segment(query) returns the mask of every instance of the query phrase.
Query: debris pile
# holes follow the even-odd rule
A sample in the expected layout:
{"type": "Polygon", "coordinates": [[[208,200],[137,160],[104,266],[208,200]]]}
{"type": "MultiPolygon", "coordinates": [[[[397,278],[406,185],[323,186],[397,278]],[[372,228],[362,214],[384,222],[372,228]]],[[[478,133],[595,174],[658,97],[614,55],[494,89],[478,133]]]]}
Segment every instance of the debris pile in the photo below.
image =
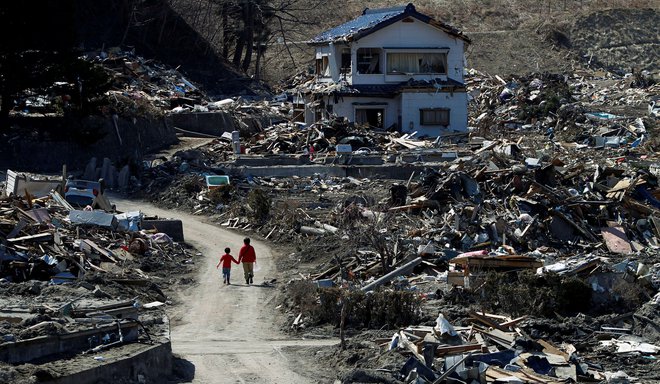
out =
{"type": "Polygon", "coordinates": [[[577,73],[570,75],[541,74],[507,80],[499,76],[494,77],[472,70],[466,81],[471,98],[470,107],[470,124],[481,133],[498,135],[525,132],[542,133],[550,139],[561,140],[560,144],[595,148],[629,146],[634,148],[644,143],[649,137],[647,124],[655,126],[656,122],[647,116],[647,106],[660,90],[660,86],[651,79],[645,82],[636,81],[630,76],[616,76],[611,74],[577,73]]]}
{"type": "MultiPolygon", "coordinates": [[[[165,111],[174,109],[183,105],[189,105],[191,109],[208,101],[206,95],[194,84],[186,79],[183,74],[162,64],[138,56],[131,52],[123,51],[115,47],[106,50],[87,52],[77,59],[80,73],[75,81],[65,77],[56,79],[55,83],[25,90],[18,97],[19,101],[10,114],[20,116],[51,116],[65,114],[74,110],[83,110],[93,114],[132,116],[159,116],[165,111]],[[93,109],[86,111],[88,105],[93,109]]],[[[53,65],[67,65],[64,63],[54,63],[53,65]]]]}
{"type": "MultiPolygon", "coordinates": [[[[28,186],[25,190],[27,199],[13,194],[0,199],[0,283],[2,309],[0,313],[0,353],[5,364],[23,364],[39,358],[43,363],[33,368],[47,370],[50,363],[56,364],[63,352],[83,358],[87,354],[112,354],[111,348],[137,342],[150,344],[170,341],[161,337],[169,326],[161,312],[147,312],[169,302],[166,287],[175,284],[186,284],[191,281],[187,275],[192,272],[193,253],[168,235],[158,231],[159,221],[146,217],[140,212],[115,213],[88,209],[75,209],[59,193],[57,188],[44,195],[28,186]],[[57,345],[67,339],[65,347],[52,349],[49,345],[57,345]],[[44,345],[35,350],[35,344],[44,345]]],[[[53,378],[67,376],[65,372],[50,372],[53,378]]]]}
{"type": "MultiPolygon", "coordinates": [[[[567,75],[539,74],[505,80],[499,76],[491,76],[472,70],[466,79],[470,100],[469,107],[472,136],[509,137],[523,132],[537,134],[539,141],[551,141],[555,146],[586,148],[635,148],[644,144],[651,138],[649,131],[655,127],[651,112],[645,113],[660,89],[651,79],[641,83],[630,76],[617,76],[610,74],[583,73],[567,75]],[[602,112],[603,108],[617,113],[602,112]]],[[[217,108],[231,113],[242,134],[245,153],[256,155],[311,155],[312,159],[322,157],[317,155],[338,152],[337,145],[350,143],[352,154],[376,153],[385,156],[409,150],[456,149],[452,144],[466,141],[467,135],[461,133],[431,138],[417,137],[416,133],[402,134],[396,130],[382,131],[346,122],[342,117],[331,116],[308,126],[299,121],[303,106],[300,102],[300,90],[320,85],[307,75],[299,73],[282,86],[282,93],[269,102],[251,102],[241,99],[227,99],[208,104],[206,110],[217,108]],[[267,124],[253,124],[255,119],[267,124]]],[[[212,149],[216,152],[224,151],[231,153],[231,137],[227,136],[212,149]]],[[[320,84],[330,93],[347,90],[340,84],[320,84]]]]}
{"type": "MultiPolygon", "coordinates": [[[[144,172],[143,185],[151,185],[162,203],[183,207],[234,230],[258,232],[263,238],[295,247],[279,267],[300,277],[285,287],[290,295],[310,297],[288,301],[289,329],[306,333],[326,322],[341,328],[361,327],[398,329],[396,347],[417,361],[402,364],[388,380],[401,380],[418,374],[418,382],[512,379],[523,381],[622,380],[625,371],[644,380],[653,377],[644,364],[654,365],[660,338],[657,313],[660,265],[656,257],[660,236],[660,162],[654,150],[658,124],[644,106],[658,86],[632,89],[628,78],[542,75],[508,81],[473,72],[470,82],[472,100],[470,120],[475,130],[457,142],[446,138],[427,140],[352,126],[338,119],[320,122],[309,127],[290,123],[277,124],[242,139],[248,153],[233,157],[229,136],[187,154],[180,154],[144,172]],[[336,177],[320,172],[308,177],[259,177],[248,174],[250,161],[269,160],[276,169],[279,164],[347,166],[337,148],[343,143],[351,143],[351,159],[380,158],[379,165],[406,166],[412,163],[426,167],[410,171],[405,179],[336,177]],[[408,314],[423,324],[429,313],[450,311],[452,320],[461,324],[453,342],[427,328],[404,327],[403,316],[387,315],[393,304],[407,302],[400,293],[416,295],[426,309],[408,314]],[[218,191],[204,181],[209,173],[228,173],[228,184],[218,191]],[[643,357],[624,366],[614,358],[626,351],[643,357]],[[342,320],[342,303],[357,302],[342,320]],[[248,166],[245,173],[233,172],[232,163],[248,166]],[[490,315],[485,312],[505,313],[508,317],[490,315]],[[311,284],[301,289],[296,280],[311,284]]],[[[363,369],[352,359],[341,368],[363,369]]]]}
{"type": "MultiPolygon", "coordinates": [[[[590,381],[609,382],[615,377],[626,378],[631,382],[635,380],[621,371],[604,371],[601,364],[593,360],[593,354],[581,355],[573,343],[565,342],[558,344],[542,339],[531,338],[520,325],[527,317],[512,319],[508,317],[470,310],[465,326],[454,326],[440,313],[432,326],[410,326],[401,329],[390,338],[373,340],[385,351],[396,351],[408,357],[399,370],[393,372],[394,379],[407,383],[416,382],[438,383],[445,382],[524,382],[557,383],[590,381]]],[[[636,337],[626,334],[627,329],[603,326],[597,333],[601,336],[623,335],[600,343],[601,347],[597,347],[595,353],[605,355],[613,353],[622,356],[636,354],[648,357],[658,353],[658,347],[641,341],[636,337]]]]}

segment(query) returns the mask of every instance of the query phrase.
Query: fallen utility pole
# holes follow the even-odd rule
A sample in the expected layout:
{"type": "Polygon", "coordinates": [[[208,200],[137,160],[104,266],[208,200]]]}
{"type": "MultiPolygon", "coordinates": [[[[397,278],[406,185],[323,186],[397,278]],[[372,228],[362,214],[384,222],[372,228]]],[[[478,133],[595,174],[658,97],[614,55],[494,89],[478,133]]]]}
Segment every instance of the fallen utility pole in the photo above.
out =
{"type": "Polygon", "coordinates": [[[373,289],[390,281],[396,277],[403,274],[410,272],[411,270],[422,262],[422,258],[420,257],[415,259],[394,270],[387,274],[372,282],[361,288],[362,292],[367,292],[373,290],[373,289]]]}

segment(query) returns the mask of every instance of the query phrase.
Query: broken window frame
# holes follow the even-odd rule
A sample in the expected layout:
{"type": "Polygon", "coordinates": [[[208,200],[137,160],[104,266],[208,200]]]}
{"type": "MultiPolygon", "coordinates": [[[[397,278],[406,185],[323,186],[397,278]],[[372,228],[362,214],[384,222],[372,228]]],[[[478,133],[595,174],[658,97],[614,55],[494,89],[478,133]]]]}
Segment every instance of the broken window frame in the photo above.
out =
{"type": "Polygon", "coordinates": [[[354,108],[354,123],[361,125],[369,125],[369,127],[379,129],[384,129],[386,120],[386,109],[387,109],[385,105],[377,105],[371,106],[361,105],[354,108]],[[368,113],[374,113],[374,110],[377,114],[379,110],[381,113],[380,120],[379,124],[370,124],[368,113]],[[363,113],[363,117],[359,116],[363,113]]]}
{"type": "Polygon", "coordinates": [[[361,75],[368,74],[382,74],[381,63],[381,58],[383,55],[382,48],[358,48],[356,54],[356,73],[361,75]]]}
{"type": "Polygon", "coordinates": [[[441,126],[448,127],[450,124],[450,108],[420,108],[420,125],[425,126],[441,126]]]}
{"type": "Polygon", "coordinates": [[[342,48],[341,51],[341,66],[340,73],[344,75],[349,75],[351,74],[352,62],[352,58],[351,49],[349,48],[342,48]]]}
{"type": "Polygon", "coordinates": [[[316,75],[319,77],[323,78],[327,78],[331,77],[330,70],[329,60],[329,56],[327,55],[322,55],[321,57],[316,59],[316,75]]]}
{"type": "Polygon", "coordinates": [[[293,106],[293,111],[291,121],[304,123],[305,121],[305,104],[303,103],[298,104],[294,103],[293,106]]]}
{"type": "Polygon", "coordinates": [[[387,51],[386,66],[387,74],[392,75],[399,75],[403,74],[410,75],[428,74],[443,75],[448,75],[447,65],[448,59],[448,50],[424,51],[404,51],[399,50],[395,51],[387,51]]]}

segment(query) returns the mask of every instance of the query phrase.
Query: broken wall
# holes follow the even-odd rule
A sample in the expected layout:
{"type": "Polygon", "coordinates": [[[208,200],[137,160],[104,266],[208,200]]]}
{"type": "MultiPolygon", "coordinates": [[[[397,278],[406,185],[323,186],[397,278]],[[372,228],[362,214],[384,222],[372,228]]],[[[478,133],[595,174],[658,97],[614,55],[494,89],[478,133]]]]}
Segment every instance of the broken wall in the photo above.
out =
{"type": "Polygon", "coordinates": [[[91,157],[103,158],[107,157],[117,164],[140,162],[143,154],[177,142],[174,128],[162,119],[136,118],[131,120],[118,118],[116,129],[112,119],[99,116],[93,116],[81,119],[58,117],[25,118],[21,117],[11,118],[11,124],[15,131],[26,131],[30,134],[19,134],[12,142],[12,146],[3,150],[0,154],[0,165],[17,170],[31,170],[47,172],[60,172],[63,164],[67,164],[68,168],[72,170],[83,169],[91,157]]]}
{"type": "Polygon", "coordinates": [[[167,117],[173,127],[195,132],[219,136],[224,132],[230,132],[238,128],[235,123],[231,113],[219,111],[221,112],[197,113],[184,113],[172,114],[167,117]]]}

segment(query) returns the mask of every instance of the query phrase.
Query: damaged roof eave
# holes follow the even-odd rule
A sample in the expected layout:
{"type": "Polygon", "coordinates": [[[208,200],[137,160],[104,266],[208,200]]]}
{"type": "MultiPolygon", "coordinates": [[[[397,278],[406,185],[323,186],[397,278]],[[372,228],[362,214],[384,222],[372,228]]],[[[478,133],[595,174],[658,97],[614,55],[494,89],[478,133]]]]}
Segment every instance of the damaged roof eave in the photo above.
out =
{"type": "Polygon", "coordinates": [[[325,46],[331,43],[336,44],[348,44],[352,42],[358,40],[356,39],[355,39],[351,36],[345,36],[343,37],[331,40],[322,41],[320,42],[318,41],[314,41],[310,40],[306,42],[307,45],[316,47],[321,46],[325,46]]]}
{"type": "Polygon", "coordinates": [[[457,29],[414,10],[412,11],[407,11],[391,18],[382,21],[374,26],[348,34],[332,39],[320,40],[316,41],[312,39],[307,42],[308,45],[313,46],[322,46],[331,43],[348,43],[356,41],[379,30],[402,20],[408,17],[414,18],[422,22],[432,26],[454,37],[462,40],[467,44],[471,44],[472,41],[465,35],[457,29]]]}

